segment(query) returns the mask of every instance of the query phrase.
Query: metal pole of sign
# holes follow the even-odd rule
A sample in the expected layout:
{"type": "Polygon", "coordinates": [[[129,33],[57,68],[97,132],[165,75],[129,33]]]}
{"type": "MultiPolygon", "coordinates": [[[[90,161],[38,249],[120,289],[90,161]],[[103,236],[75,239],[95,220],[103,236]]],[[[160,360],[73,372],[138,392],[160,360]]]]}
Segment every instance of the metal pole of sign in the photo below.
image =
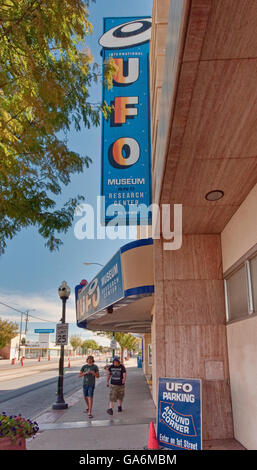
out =
{"type": "MultiPolygon", "coordinates": [[[[52,409],[56,410],[60,410],[68,408],[68,404],[65,402],[63,394],[63,390],[64,368],[64,346],[65,345],[61,344],[61,348],[59,364],[59,373],[57,389],[57,398],[56,403],[52,405],[52,409]]],[[[65,323],[66,303],[67,300],[69,296],[70,290],[68,287],[67,292],[68,293],[62,292],[60,293],[61,288],[59,288],[59,294],[62,301],[62,314],[61,323],[65,323]]],[[[64,292],[64,287],[63,290],[64,292]]]]}
{"type": "MultiPolygon", "coordinates": [[[[112,361],[114,359],[115,355],[115,348],[113,348],[112,351],[112,361]]],[[[112,342],[116,341],[115,340],[114,333],[113,331],[112,338],[112,342]]]]}
{"type": "MultiPolygon", "coordinates": [[[[55,405],[52,407],[55,409],[63,409],[68,407],[68,404],[66,404],[64,398],[63,393],[63,389],[64,369],[64,345],[61,345],[61,351],[59,363],[59,375],[58,379],[57,396],[57,400],[56,404],[60,405],[62,406],[57,406],[57,408],[54,408],[55,405]]],[[[65,323],[66,303],[67,298],[63,298],[62,301],[62,323],[65,323]]]]}

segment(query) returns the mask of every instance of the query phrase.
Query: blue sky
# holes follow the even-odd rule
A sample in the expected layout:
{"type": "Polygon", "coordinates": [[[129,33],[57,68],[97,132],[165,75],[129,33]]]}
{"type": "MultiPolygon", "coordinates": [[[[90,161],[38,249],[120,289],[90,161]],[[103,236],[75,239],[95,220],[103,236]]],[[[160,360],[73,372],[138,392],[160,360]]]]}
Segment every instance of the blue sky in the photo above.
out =
{"type": "MultiPolygon", "coordinates": [[[[30,314],[57,323],[60,319],[61,305],[58,295],[57,290],[62,281],[66,280],[72,289],[72,294],[67,304],[67,319],[70,323],[75,322],[74,288],[83,278],[89,281],[93,278],[97,271],[97,265],[85,266],[81,263],[85,261],[105,264],[125,241],[120,239],[114,240],[79,240],[75,238],[73,226],[66,235],[61,236],[64,243],[58,252],[51,253],[44,246],[44,240],[34,228],[23,230],[12,240],[8,242],[7,253],[0,258],[0,301],[8,304],[19,310],[36,309],[30,314]]],[[[69,147],[73,150],[91,157],[93,162],[83,174],[73,176],[71,184],[64,189],[61,199],[65,200],[78,194],[83,194],[86,198],[86,202],[96,208],[96,198],[100,191],[101,139],[101,125],[97,128],[83,129],[78,133],[72,130],[68,136],[69,147]]],[[[103,17],[111,17],[152,16],[152,0],[97,0],[90,3],[90,20],[94,28],[92,36],[88,38],[87,43],[94,57],[94,61],[102,65],[101,48],[97,41],[103,32],[103,17]]],[[[13,320],[19,321],[20,315],[0,304],[0,317],[13,320]]],[[[102,95],[102,86],[100,82],[97,86],[92,87],[91,96],[92,102],[100,102],[102,95]]],[[[70,333],[85,336],[87,333],[75,326],[71,326],[70,333]]],[[[33,330],[38,326],[29,322],[29,336],[34,339],[33,330]]]]}

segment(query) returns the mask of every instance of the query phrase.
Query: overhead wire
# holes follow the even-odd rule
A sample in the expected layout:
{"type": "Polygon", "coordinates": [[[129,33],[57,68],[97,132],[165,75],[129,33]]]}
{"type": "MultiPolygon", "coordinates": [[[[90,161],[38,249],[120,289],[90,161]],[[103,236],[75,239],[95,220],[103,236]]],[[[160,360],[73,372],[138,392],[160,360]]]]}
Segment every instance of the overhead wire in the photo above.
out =
{"type": "Polygon", "coordinates": [[[29,314],[26,310],[25,312],[11,306],[1,301],[0,300],[0,304],[5,306],[11,309],[20,313],[36,319],[42,321],[44,321],[50,323],[57,323],[50,320],[40,318],[36,316],[29,314]]]}

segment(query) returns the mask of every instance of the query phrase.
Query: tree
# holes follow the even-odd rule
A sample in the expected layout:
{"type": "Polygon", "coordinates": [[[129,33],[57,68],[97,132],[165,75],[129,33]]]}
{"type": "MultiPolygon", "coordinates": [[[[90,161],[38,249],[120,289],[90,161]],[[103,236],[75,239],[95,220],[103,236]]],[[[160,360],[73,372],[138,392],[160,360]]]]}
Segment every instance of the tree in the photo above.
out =
{"type": "Polygon", "coordinates": [[[133,350],[133,352],[136,348],[137,340],[137,338],[130,334],[126,333],[122,333],[118,332],[119,333],[115,333],[115,338],[116,340],[119,344],[121,348],[121,362],[125,361],[124,360],[124,350],[126,349],[130,351],[133,350]]]}
{"type": "Polygon", "coordinates": [[[101,348],[95,340],[84,340],[81,346],[83,351],[83,353],[87,353],[88,349],[94,350],[98,350],[101,348]]]}
{"type": "Polygon", "coordinates": [[[18,333],[18,326],[17,324],[7,320],[2,320],[0,317],[0,349],[4,348],[4,347],[10,343],[11,339],[13,339],[18,333]]]}
{"type": "Polygon", "coordinates": [[[82,346],[82,341],[81,337],[74,335],[70,337],[70,343],[73,349],[73,351],[76,351],[77,348],[81,346],[82,346]]]}
{"type": "MultiPolygon", "coordinates": [[[[88,157],[69,150],[65,136],[73,123],[76,130],[80,130],[82,122],[87,128],[99,124],[101,113],[107,118],[110,108],[105,104],[94,104],[89,102],[89,86],[98,80],[98,68],[85,44],[86,36],[92,32],[92,26],[88,19],[87,0],[4,0],[0,5],[0,254],[4,253],[7,241],[24,227],[36,226],[40,234],[46,241],[46,246],[51,250],[58,249],[62,242],[57,236],[61,232],[65,233],[71,225],[76,205],[85,198],[79,196],[69,199],[60,209],[56,209],[55,197],[61,193],[63,185],[68,185],[72,174],[82,172],[92,160],[88,157]]],[[[112,59],[105,65],[104,80],[107,86],[111,86],[113,75],[117,69],[112,59]]]]}
{"type": "MultiPolygon", "coordinates": [[[[123,364],[124,358],[124,351],[125,349],[135,351],[137,346],[138,338],[128,333],[120,332],[114,332],[114,338],[117,342],[119,345],[121,349],[121,361],[123,364]]],[[[111,339],[113,337],[113,333],[111,332],[98,332],[97,334],[101,336],[106,336],[111,339]]]]}

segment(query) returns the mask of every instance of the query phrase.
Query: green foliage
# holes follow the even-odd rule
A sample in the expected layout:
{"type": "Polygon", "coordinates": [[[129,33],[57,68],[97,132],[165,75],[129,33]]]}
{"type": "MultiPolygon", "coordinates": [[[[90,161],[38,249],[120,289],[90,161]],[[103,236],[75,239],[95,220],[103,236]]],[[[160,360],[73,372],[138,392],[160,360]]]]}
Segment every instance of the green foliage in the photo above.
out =
{"type": "MultiPolygon", "coordinates": [[[[57,234],[66,232],[72,223],[75,206],[85,198],[81,196],[68,200],[61,209],[57,210],[54,197],[61,193],[62,185],[68,185],[71,175],[82,172],[91,162],[90,158],[72,151],[67,147],[66,139],[60,138],[74,125],[76,130],[80,130],[82,124],[88,128],[99,125],[101,113],[106,119],[111,109],[104,103],[95,105],[89,102],[89,86],[98,80],[98,66],[94,63],[90,52],[85,46],[86,36],[92,32],[92,26],[88,19],[87,0],[4,0],[0,5],[0,254],[4,253],[7,241],[23,228],[31,225],[37,227],[39,232],[46,240],[46,246],[51,250],[57,249],[62,243],[57,234]]],[[[106,86],[111,87],[115,66],[112,60],[105,65],[104,80],[106,86]]]]}
{"type": "Polygon", "coordinates": [[[74,335],[70,337],[70,343],[74,351],[79,347],[82,346],[82,340],[80,336],[78,336],[74,335]]]}
{"type": "Polygon", "coordinates": [[[20,415],[16,416],[9,416],[4,412],[0,414],[0,438],[10,437],[15,443],[18,438],[22,437],[27,438],[33,437],[38,432],[39,428],[37,422],[33,422],[24,418],[20,415]]]}
{"type": "MultiPolygon", "coordinates": [[[[120,346],[121,350],[121,362],[123,362],[124,349],[125,350],[126,349],[130,351],[135,351],[137,347],[138,342],[138,338],[128,333],[120,332],[114,332],[114,339],[115,339],[120,346]]],[[[111,339],[112,339],[113,335],[113,333],[111,332],[98,332],[97,334],[101,336],[105,336],[111,339]]]]}
{"type": "Polygon", "coordinates": [[[10,343],[11,339],[13,339],[18,333],[18,326],[17,324],[7,320],[2,320],[0,317],[0,349],[4,348],[4,347],[10,343]]]}
{"type": "Polygon", "coordinates": [[[88,349],[95,350],[100,350],[100,346],[98,344],[95,340],[85,340],[82,344],[82,350],[85,352],[87,352],[88,349]]]}
{"type": "Polygon", "coordinates": [[[123,349],[134,350],[136,349],[137,339],[137,338],[130,334],[129,333],[115,332],[114,335],[115,340],[118,342],[122,350],[123,349]]]}

